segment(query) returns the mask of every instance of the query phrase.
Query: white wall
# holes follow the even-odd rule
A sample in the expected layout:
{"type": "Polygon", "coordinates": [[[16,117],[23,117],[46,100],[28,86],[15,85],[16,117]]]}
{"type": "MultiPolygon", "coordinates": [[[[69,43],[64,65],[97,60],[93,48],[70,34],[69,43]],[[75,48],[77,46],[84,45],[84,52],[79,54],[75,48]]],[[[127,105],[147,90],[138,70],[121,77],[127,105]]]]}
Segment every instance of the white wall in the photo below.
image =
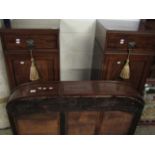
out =
{"type": "Polygon", "coordinates": [[[132,31],[137,31],[139,27],[139,25],[140,19],[116,19],[118,20],[114,19],[99,19],[98,18],[97,23],[102,23],[100,24],[104,25],[104,27],[110,30],[117,30],[132,31]]]}
{"type": "Polygon", "coordinates": [[[60,24],[60,19],[13,19],[12,21],[11,19],[11,24],[12,28],[45,28],[49,29],[47,28],[51,29],[51,28],[55,29],[59,28],[60,24]]]}
{"type": "Polygon", "coordinates": [[[90,78],[92,60],[93,48],[94,44],[95,28],[95,24],[96,24],[95,20],[82,20],[78,19],[74,20],[64,19],[60,21],[60,56],[61,80],[89,80],[90,78]]]}
{"type": "Polygon", "coordinates": [[[0,29],[2,26],[2,20],[0,18],[0,29]]]}
{"type": "MultiPolygon", "coordinates": [[[[4,57],[2,49],[1,42],[0,43],[0,128],[5,128],[9,126],[9,123],[6,111],[6,101],[10,93],[9,89],[7,76],[5,63],[4,61],[4,57]]],[[[1,24],[1,20],[0,23],[0,27],[2,26],[1,24]]]]}

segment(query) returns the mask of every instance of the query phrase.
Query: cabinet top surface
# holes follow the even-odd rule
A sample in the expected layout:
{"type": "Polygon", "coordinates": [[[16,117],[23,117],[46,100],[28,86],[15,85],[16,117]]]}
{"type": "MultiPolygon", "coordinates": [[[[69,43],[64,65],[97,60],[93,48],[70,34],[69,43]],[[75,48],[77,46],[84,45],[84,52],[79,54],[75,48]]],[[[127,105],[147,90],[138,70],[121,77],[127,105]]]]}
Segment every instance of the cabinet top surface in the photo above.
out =
{"type": "Polygon", "coordinates": [[[45,82],[39,83],[35,82],[24,84],[16,88],[12,94],[9,101],[14,100],[21,98],[27,98],[31,97],[33,98],[52,97],[100,97],[114,97],[123,96],[128,97],[139,98],[140,100],[141,97],[136,90],[131,87],[128,83],[115,81],[68,81],[64,82],[45,82]]]}

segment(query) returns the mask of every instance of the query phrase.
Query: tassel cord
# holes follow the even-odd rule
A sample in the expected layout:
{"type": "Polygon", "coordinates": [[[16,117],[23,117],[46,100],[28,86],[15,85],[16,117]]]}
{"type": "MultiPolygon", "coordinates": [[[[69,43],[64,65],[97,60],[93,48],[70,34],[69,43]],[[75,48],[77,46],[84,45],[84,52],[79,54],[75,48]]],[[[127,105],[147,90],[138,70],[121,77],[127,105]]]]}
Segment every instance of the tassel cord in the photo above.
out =
{"type": "Polygon", "coordinates": [[[30,49],[30,53],[31,61],[34,61],[32,50],[33,49],[30,49]]]}
{"type": "Polygon", "coordinates": [[[131,49],[128,49],[128,54],[127,59],[128,61],[131,53],[131,49]]]}
{"type": "Polygon", "coordinates": [[[123,79],[129,79],[130,77],[130,73],[129,60],[130,55],[131,51],[130,47],[128,50],[128,53],[126,61],[122,70],[121,69],[120,77],[123,79]]]}

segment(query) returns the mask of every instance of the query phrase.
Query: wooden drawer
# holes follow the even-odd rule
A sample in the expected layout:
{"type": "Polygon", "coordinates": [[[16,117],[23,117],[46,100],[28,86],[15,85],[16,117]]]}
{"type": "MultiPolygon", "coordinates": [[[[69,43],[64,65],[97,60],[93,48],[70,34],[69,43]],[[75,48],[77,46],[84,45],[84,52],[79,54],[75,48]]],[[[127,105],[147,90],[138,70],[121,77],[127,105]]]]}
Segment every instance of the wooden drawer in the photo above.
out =
{"type": "Polygon", "coordinates": [[[148,53],[149,50],[155,50],[155,43],[154,45],[155,38],[155,34],[147,33],[130,32],[109,31],[107,34],[106,45],[106,49],[111,49],[118,50],[116,49],[122,50],[126,50],[128,47],[128,43],[131,42],[135,42],[136,44],[135,50],[140,50],[145,51],[146,49],[148,53]]]}
{"type": "Polygon", "coordinates": [[[5,48],[8,50],[22,50],[27,49],[27,46],[26,41],[30,39],[34,40],[35,49],[57,49],[58,47],[57,39],[58,39],[56,35],[25,35],[12,34],[8,35],[4,35],[4,40],[5,48]]]}

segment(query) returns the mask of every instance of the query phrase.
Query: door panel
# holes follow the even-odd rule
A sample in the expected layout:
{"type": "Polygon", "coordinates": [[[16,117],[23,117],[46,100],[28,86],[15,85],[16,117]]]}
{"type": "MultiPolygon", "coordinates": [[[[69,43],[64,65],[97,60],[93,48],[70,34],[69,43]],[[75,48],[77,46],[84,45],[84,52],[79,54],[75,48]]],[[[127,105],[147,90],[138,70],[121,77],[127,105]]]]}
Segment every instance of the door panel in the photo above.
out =
{"type": "Polygon", "coordinates": [[[28,134],[29,135],[38,135],[42,134],[46,135],[48,134],[52,134],[57,135],[55,134],[60,134],[60,116],[58,112],[47,113],[43,112],[45,113],[35,113],[27,115],[23,115],[21,116],[16,120],[17,124],[17,129],[19,134],[24,135],[28,134]]]}
{"type": "Polygon", "coordinates": [[[103,117],[100,126],[101,124],[99,132],[99,134],[118,135],[121,134],[127,134],[128,132],[133,119],[133,115],[129,113],[125,112],[117,111],[105,111],[102,116],[103,117]]]}
{"type": "Polygon", "coordinates": [[[112,135],[121,134],[126,134],[128,133],[133,120],[134,115],[131,113],[119,111],[101,111],[103,112],[95,111],[89,112],[84,111],[82,112],[68,112],[67,117],[67,134],[72,135],[82,135],[103,134],[109,134],[107,135],[114,134],[112,135]]]}
{"type": "MultiPolygon", "coordinates": [[[[140,89],[142,89],[145,82],[145,80],[149,73],[149,69],[151,64],[153,60],[151,56],[145,55],[131,55],[130,58],[130,64],[129,62],[130,68],[130,79],[125,81],[131,82],[135,88],[140,89]]],[[[103,68],[103,79],[106,80],[122,80],[120,77],[120,73],[124,65],[127,58],[127,55],[122,55],[124,54],[118,55],[114,55],[113,54],[105,56],[103,68]]]]}
{"type": "Polygon", "coordinates": [[[100,112],[69,112],[67,115],[67,124],[68,134],[73,135],[91,135],[95,133],[95,129],[97,120],[98,118],[98,113],[100,112]]]}
{"type": "MultiPolygon", "coordinates": [[[[8,76],[13,79],[10,81],[13,81],[15,86],[17,86],[23,83],[30,82],[30,68],[31,64],[30,57],[29,55],[13,55],[10,54],[9,58],[8,56],[8,61],[10,64],[10,70],[12,70],[13,77],[12,75],[10,75],[8,76]]],[[[47,55],[39,55],[35,54],[34,57],[36,65],[40,78],[40,80],[44,81],[48,81],[52,80],[55,81],[55,80],[59,80],[58,59],[57,61],[58,57],[57,55],[53,55],[51,54],[50,56],[46,54],[47,55]]]]}

